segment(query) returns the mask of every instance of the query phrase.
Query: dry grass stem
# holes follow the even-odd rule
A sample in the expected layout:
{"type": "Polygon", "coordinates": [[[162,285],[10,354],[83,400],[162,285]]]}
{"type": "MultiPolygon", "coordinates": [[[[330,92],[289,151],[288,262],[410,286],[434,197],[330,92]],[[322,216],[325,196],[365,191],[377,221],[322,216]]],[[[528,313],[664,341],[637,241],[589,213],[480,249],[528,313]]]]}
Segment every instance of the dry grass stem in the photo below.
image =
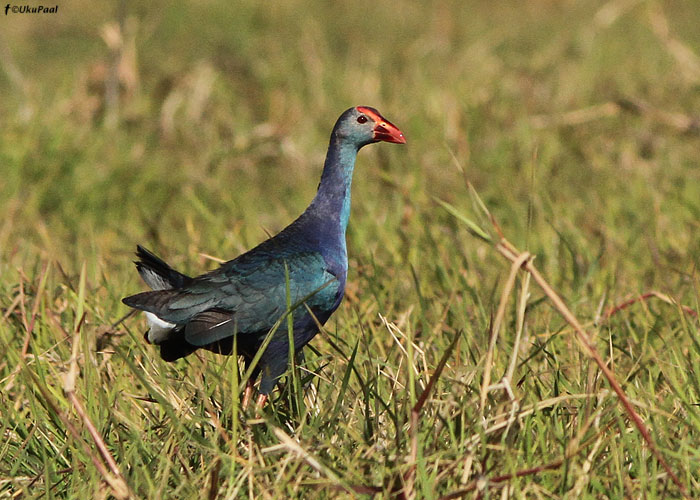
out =
{"type": "MultiPolygon", "coordinates": [[[[563,301],[530,261],[524,260],[523,268],[530,273],[556,308],[568,323],[573,327],[578,339],[584,350],[595,362],[603,373],[614,392],[616,393],[626,412],[635,425],[652,452],[684,497],[690,499],[690,495],[675,473],[670,467],[658,449],[649,431],[622,388],[617,381],[614,374],[608,367],[592,343],[589,336],[576,318],[563,301]]],[[[521,254],[511,243],[504,239],[495,245],[499,253],[507,259],[514,263],[521,262],[521,254]]]]}
{"type": "Polygon", "coordinates": [[[697,311],[687,306],[678,304],[674,299],[667,295],[656,291],[650,291],[639,296],[628,299],[612,307],[602,316],[601,320],[607,320],[615,314],[638,302],[643,302],[651,298],[656,298],[668,304],[680,307],[683,312],[695,318],[699,317],[697,311]]]}
{"type": "Polygon", "coordinates": [[[515,258],[507,280],[503,288],[496,316],[494,321],[490,340],[484,365],[484,373],[481,387],[480,398],[480,409],[482,420],[484,415],[486,398],[489,391],[491,372],[495,347],[505,313],[507,302],[513,288],[518,271],[524,263],[528,261],[531,256],[527,251],[515,258]]]}

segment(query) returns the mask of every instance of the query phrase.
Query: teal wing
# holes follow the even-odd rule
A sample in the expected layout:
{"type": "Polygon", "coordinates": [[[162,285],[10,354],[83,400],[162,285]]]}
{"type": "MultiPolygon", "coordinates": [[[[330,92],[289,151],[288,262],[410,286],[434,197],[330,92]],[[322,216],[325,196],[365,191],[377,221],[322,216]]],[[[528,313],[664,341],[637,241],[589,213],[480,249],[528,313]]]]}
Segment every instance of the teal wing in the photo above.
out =
{"type": "MultiPolygon", "coordinates": [[[[203,346],[237,333],[258,332],[269,330],[286,313],[288,300],[287,283],[289,287],[289,301],[293,306],[304,303],[316,312],[331,309],[336,301],[340,284],[334,275],[329,272],[322,256],[316,252],[299,252],[281,256],[260,252],[245,254],[214,271],[196,278],[186,286],[177,290],[146,292],[124,299],[128,305],[153,313],[165,321],[185,325],[185,339],[195,346],[203,346]]],[[[301,306],[296,312],[305,314],[305,307],[301,306]]]]}

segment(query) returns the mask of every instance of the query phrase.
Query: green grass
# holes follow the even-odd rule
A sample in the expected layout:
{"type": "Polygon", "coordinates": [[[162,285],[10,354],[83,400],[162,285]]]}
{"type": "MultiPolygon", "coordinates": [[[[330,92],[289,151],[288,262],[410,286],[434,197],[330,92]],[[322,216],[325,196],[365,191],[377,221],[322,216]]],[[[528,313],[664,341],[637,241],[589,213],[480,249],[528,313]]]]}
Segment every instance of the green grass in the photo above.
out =
{"type": "Polygon", "coordinates": [[[125,4],[124,67],[118,113],[112,116],[104,92],[113,56],[101,36],[104,25],[118,20],[117,10],[78,1],[52,16],[11,15],[0,19],[0,332],[0,498],[104,498],[114,494],[86,420],[91,420],[135,498],[269,498],[348,497],[371,491],[387,499],[400,489],[413,498],[438,498],[479,483],[484,498],[676,498],[680,496],[569,327],[536,284],[520,273],[508,301],[490,367],[492,384],[506,375],[513,356],[512,401],[504,390],[490,391],[483,407],[479,404],[490,335],[510,266],[492,246],[472,234],[460,216],[490,228],[466,184],[471,182],[511,243],[537,256],[534,263],[582,323],[644,420],[662,454],[689,492],[700,491],[700,328],[689,310],[700,310],[700,140],[696,123],[700,114],[700,8],[696,2],[434,2],[331,2],[291,0],[272,7],[263,1],[125,4]],[[259,418],[238,409],[240,373],[234,360],[203,353],[166,365],[142,339],[144,319],[127,313],[119,298],[144,289],[131,262],[136,243],[142,243],[185,272],[198,273],[217,265],[204,255],[230,259],[286,225],[303,210],[315,192],[330,130],[340,112],[355,104],[374,105],[406,133],[407,147],[380,144],[361,151],[356,169],[348,244],[350,267],[346,300],[306,351],[306,361],[279,391],[259,418]],[[608,309],[651,290],[670,297],[674,305],[652,296],[601,320],[608,309]],[[446,364],[413,424],[410,414],[445,355],[446,364]],[[63,388],[71,366],[79,370],[73,399],[63,388]],[[493,479],[531,469],[530,473],[498,484],[493,479]],[[696,120],[695,128],[684,129],[685,117],[696,120]]]}

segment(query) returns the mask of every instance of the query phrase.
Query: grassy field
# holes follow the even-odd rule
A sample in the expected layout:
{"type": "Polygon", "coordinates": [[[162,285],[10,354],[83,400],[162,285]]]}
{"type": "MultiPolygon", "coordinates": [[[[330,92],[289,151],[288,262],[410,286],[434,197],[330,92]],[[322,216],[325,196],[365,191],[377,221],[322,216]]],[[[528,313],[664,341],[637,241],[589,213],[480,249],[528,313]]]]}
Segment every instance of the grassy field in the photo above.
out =
{"type": "Polygon", "coordinates": [[[76,0],[53,14],[0,17],[0,498],[400,498],[675,498],[700,492],[700,273],[700,2],[689,1],[324,2],[320,0],[120,3],[119,8],[76,0]],[[240,376],[235,360],[204,353],[167,365],[142,338],[145,319],[128,313],[120,298],[144,289],[131,261],[137,242],[145,245],[186,273],[200,273],[248,249],[294,220],[314,195],[331,127],[343,109],[360,104],[375,106],[406,133],[407,147],[378,144],[359,153],[348,241],[350,267],[346,300],[306,351],[301,393],[284,383],[261,416],[238,408],[240,376]],[[681,487],[674,483],[551,298],[521,269],[510,283],[511,265],[494,244],[499,241],[486,209],[513,246],[536,257],[531,262],[574,314],[631,402],[681,487]],[[491,243],[473,234],[481,229],[492,237],[491,243]]]}

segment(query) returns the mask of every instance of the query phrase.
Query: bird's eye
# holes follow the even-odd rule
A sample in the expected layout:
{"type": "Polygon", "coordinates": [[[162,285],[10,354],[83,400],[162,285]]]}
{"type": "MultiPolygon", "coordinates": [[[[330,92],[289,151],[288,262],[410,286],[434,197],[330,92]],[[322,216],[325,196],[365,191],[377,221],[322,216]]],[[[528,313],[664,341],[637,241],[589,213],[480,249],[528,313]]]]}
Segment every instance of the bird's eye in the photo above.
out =
{"type": "Polygon", "coordinates": [[[362,124],[366,123],[368,119],[367,118],[365,115],[361,115],[357,118],[357,122],[361,124],[362,124]]]}

